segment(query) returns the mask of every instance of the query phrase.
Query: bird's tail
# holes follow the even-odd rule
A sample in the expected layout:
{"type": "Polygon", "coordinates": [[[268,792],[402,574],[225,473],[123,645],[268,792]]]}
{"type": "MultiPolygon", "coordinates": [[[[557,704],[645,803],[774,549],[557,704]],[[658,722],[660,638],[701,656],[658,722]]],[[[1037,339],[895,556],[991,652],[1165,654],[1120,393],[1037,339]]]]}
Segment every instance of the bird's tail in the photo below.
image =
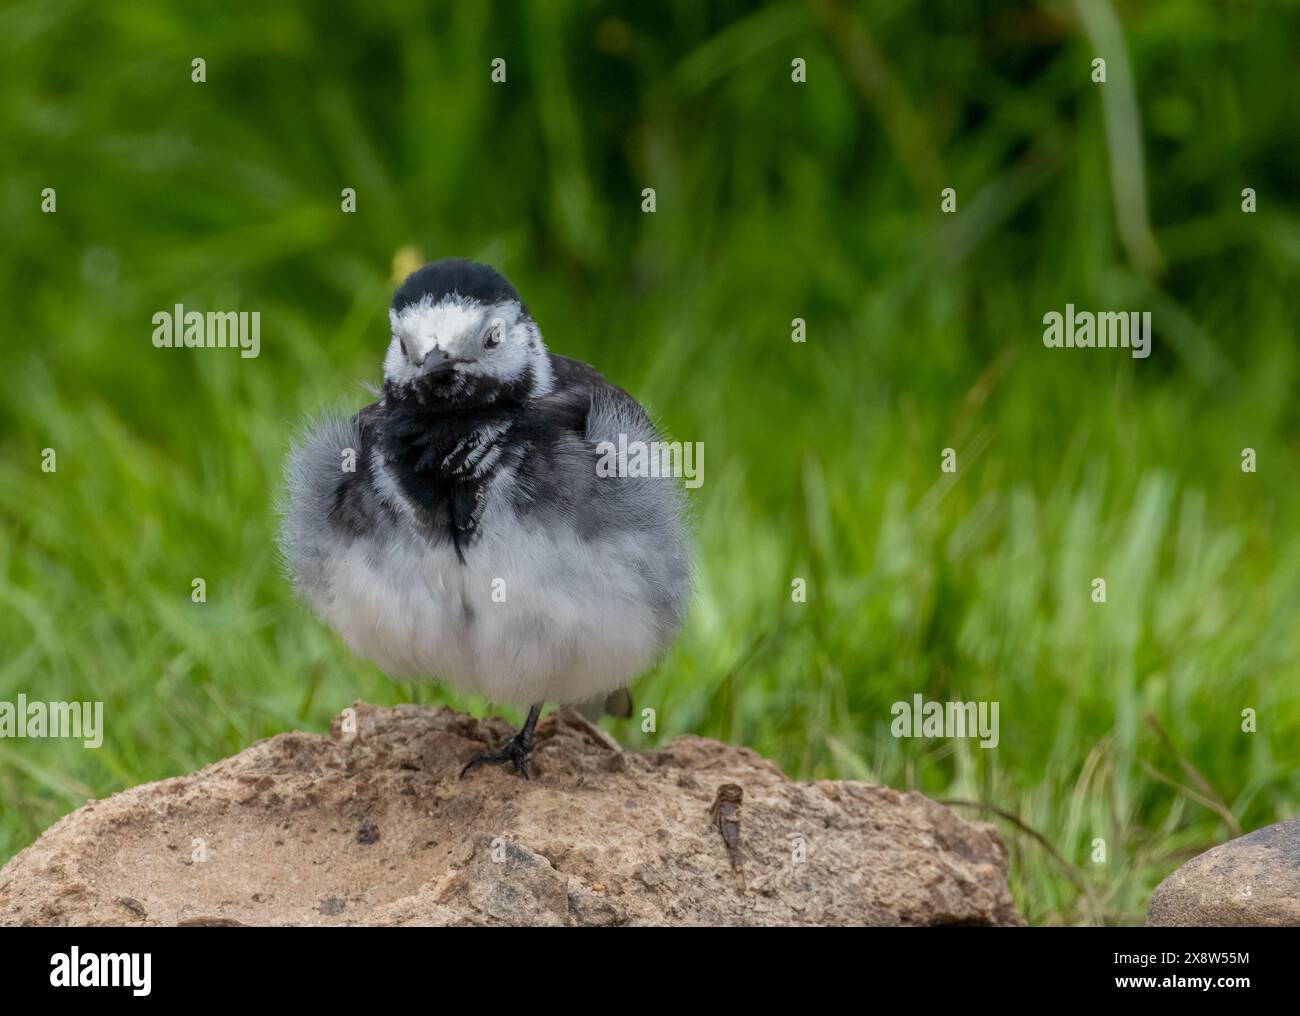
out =
{"type": "Polygon", "coordinates": [[[606,715],[625,719],[631,717],[633,710],[633,701],[629,690],[626,686],[611,693],[602,699],[598,698],[573,707],[586,719],[593,724],[598,724],[602,717],[606,715]]]}

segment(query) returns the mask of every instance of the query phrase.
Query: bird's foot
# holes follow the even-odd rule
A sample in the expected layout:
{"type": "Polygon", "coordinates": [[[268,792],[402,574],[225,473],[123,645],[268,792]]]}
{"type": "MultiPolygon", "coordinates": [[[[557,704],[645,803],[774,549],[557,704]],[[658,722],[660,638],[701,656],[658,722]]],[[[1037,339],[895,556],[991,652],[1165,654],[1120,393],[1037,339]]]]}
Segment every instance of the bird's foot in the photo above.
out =
{"type": "Polygon", "coordinates": [[[516,774],[529,778],[528,763],[535,727],[542,708],[540,704],[531,708],[522,728],[501,746],[497,751],[480,754],[471,759],[464,767],[460,774],[462,778],[468,773],[484,765],[499,765],[510,764],[516,774]]]}
{"type": "Polygon", "coordinates": [[[478,755],[473,758],[465,765],[460,774],[462,778],[468,773],[486,765],[511,765],[514,772],[529,779],[528,762],[529,748],[521,744],[517,735],[506,742],[499,750],[478,755]]]}

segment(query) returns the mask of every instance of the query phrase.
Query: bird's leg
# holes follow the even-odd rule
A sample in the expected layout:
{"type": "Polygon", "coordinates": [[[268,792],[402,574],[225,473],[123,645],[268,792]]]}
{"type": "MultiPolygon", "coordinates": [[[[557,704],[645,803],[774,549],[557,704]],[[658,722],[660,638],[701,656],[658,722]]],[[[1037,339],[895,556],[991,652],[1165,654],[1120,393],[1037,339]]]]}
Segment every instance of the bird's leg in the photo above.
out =
{"type": "Polygon", "coordinates": [[[542,703],[531,707],[523,726],[495,752],[485,753],[476,756],[467,763],[460,773],[461,777],[483,765],[499,765],[509,763],[517,774],[522,775],[525,779],[529,778],[528,769],[528,759],[532,744],[533,733],[542,708],[542,703]]]}

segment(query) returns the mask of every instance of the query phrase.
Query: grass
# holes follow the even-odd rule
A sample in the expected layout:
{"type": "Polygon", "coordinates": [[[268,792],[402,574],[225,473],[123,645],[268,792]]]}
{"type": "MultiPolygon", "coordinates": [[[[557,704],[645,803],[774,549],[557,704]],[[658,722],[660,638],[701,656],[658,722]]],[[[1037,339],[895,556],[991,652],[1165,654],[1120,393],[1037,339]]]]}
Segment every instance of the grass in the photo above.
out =
{"type": "Polygon", "coordinates": [[[524,292],[553,350],[589,360],[644,401],[675,437],[705,443],[705,486],[691,496],[699,551],[699,590],[686,633],[634,695],[657,713],[657,732],[614,722],[616,737],[645,748],[687,731],[752,746],[800,778],[860,778],[917,789],[998,824],[1011,852],[1013,893],[1032,923],[1141,923],[1151,889],[1184,858],[1231,835],[1300,813],[1300,524],[1296,322],[1300,237],[1294,185],[1297,13],[1170,1],[1117,5],[1133,79],[1131,104],[1088,80],[1104,31],[1061,4],[682,3],[649,15],[608,3],[438,5],[419,18],[392,2],[229,13],[224,5],[14,3],[0,13],[0,208],[10,241],[0,249],[4,366],[0,379],[0,699],[102,699],[109,729],[99,750],[55,740],[0,740],[0,860],[88,798],[194,769],[286,728],[320,729],[352,699],[489,704],[384,678],[295,605],[271,549],[280,463],[300,419],[324,406],[358,407],[378,374],[395,259],[459,253],[499,264],[524,292]],[[174,305],[261,310],[262,356],[152,348],[150,315],[174,305]],[[1152,310],[1154,355],[1043,348],[1041,316],[1070,302],[1088,310],[1152,310]],[[891,704],[914,696],[999,702],[1000,745],[890,737],[891,704]],[[342,187],[357,188],[357,214],[339,212],[342,187]],[[943,186],[957,189],[957,215],[938,209],[943,186]],[[488,80],[495,56],[508,59],[507,84],[488,80]],[[790,82],[792,57],[808,61],[807,84],[790,82]],[[1260,211],[1242,214],[1240,190],[1256,189],[1260,211]],[[57,189],[57,213],[40,214],[43,187],[57,189]],[[190,82],[193,57],[207,59],[207,83],[190,82]],[[641,188],[656,188],[657,212],[641,213],[641,188]],[[1244,447],[1257,450],[1258,472],[1241,472],[1244,447]],[[957,451],[957,473],[940,471],[942,449],[957,451]],[[56,449],[57,473],[41,472],[42,449],[56,449]],[[807,321],[807,342],[789,340],[794,317],[807,321]],[[193,578],[205,578],[207,603],[191,602],[193,578]],[[807,603],[791,602],[793,579],[807,581],[807,603]],[[1090,599],[1094,577],[1107,580],[1105,604],[1090,599]]]}

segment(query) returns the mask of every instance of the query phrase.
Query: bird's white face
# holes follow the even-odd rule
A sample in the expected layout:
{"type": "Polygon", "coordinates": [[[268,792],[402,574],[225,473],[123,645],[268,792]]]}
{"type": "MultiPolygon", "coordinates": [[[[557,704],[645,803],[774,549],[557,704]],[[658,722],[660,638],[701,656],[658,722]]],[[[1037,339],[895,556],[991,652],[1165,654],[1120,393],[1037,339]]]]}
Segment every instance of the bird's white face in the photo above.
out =
{"type": "Polygon", "coordinates": [[[409,385],[424,377],[443,377],[451,389],[468,388],[476,379],[506,384],[521,378],[530,363],[533,368],[536,390],[548,390],[550,381],[549,360],[538,328],[516,301],[487,305],[458,296],[450,296],[434,304],[429,298],[390,313],[392,337],[384,362],[385,381],[399,385],[409,385]]]}

